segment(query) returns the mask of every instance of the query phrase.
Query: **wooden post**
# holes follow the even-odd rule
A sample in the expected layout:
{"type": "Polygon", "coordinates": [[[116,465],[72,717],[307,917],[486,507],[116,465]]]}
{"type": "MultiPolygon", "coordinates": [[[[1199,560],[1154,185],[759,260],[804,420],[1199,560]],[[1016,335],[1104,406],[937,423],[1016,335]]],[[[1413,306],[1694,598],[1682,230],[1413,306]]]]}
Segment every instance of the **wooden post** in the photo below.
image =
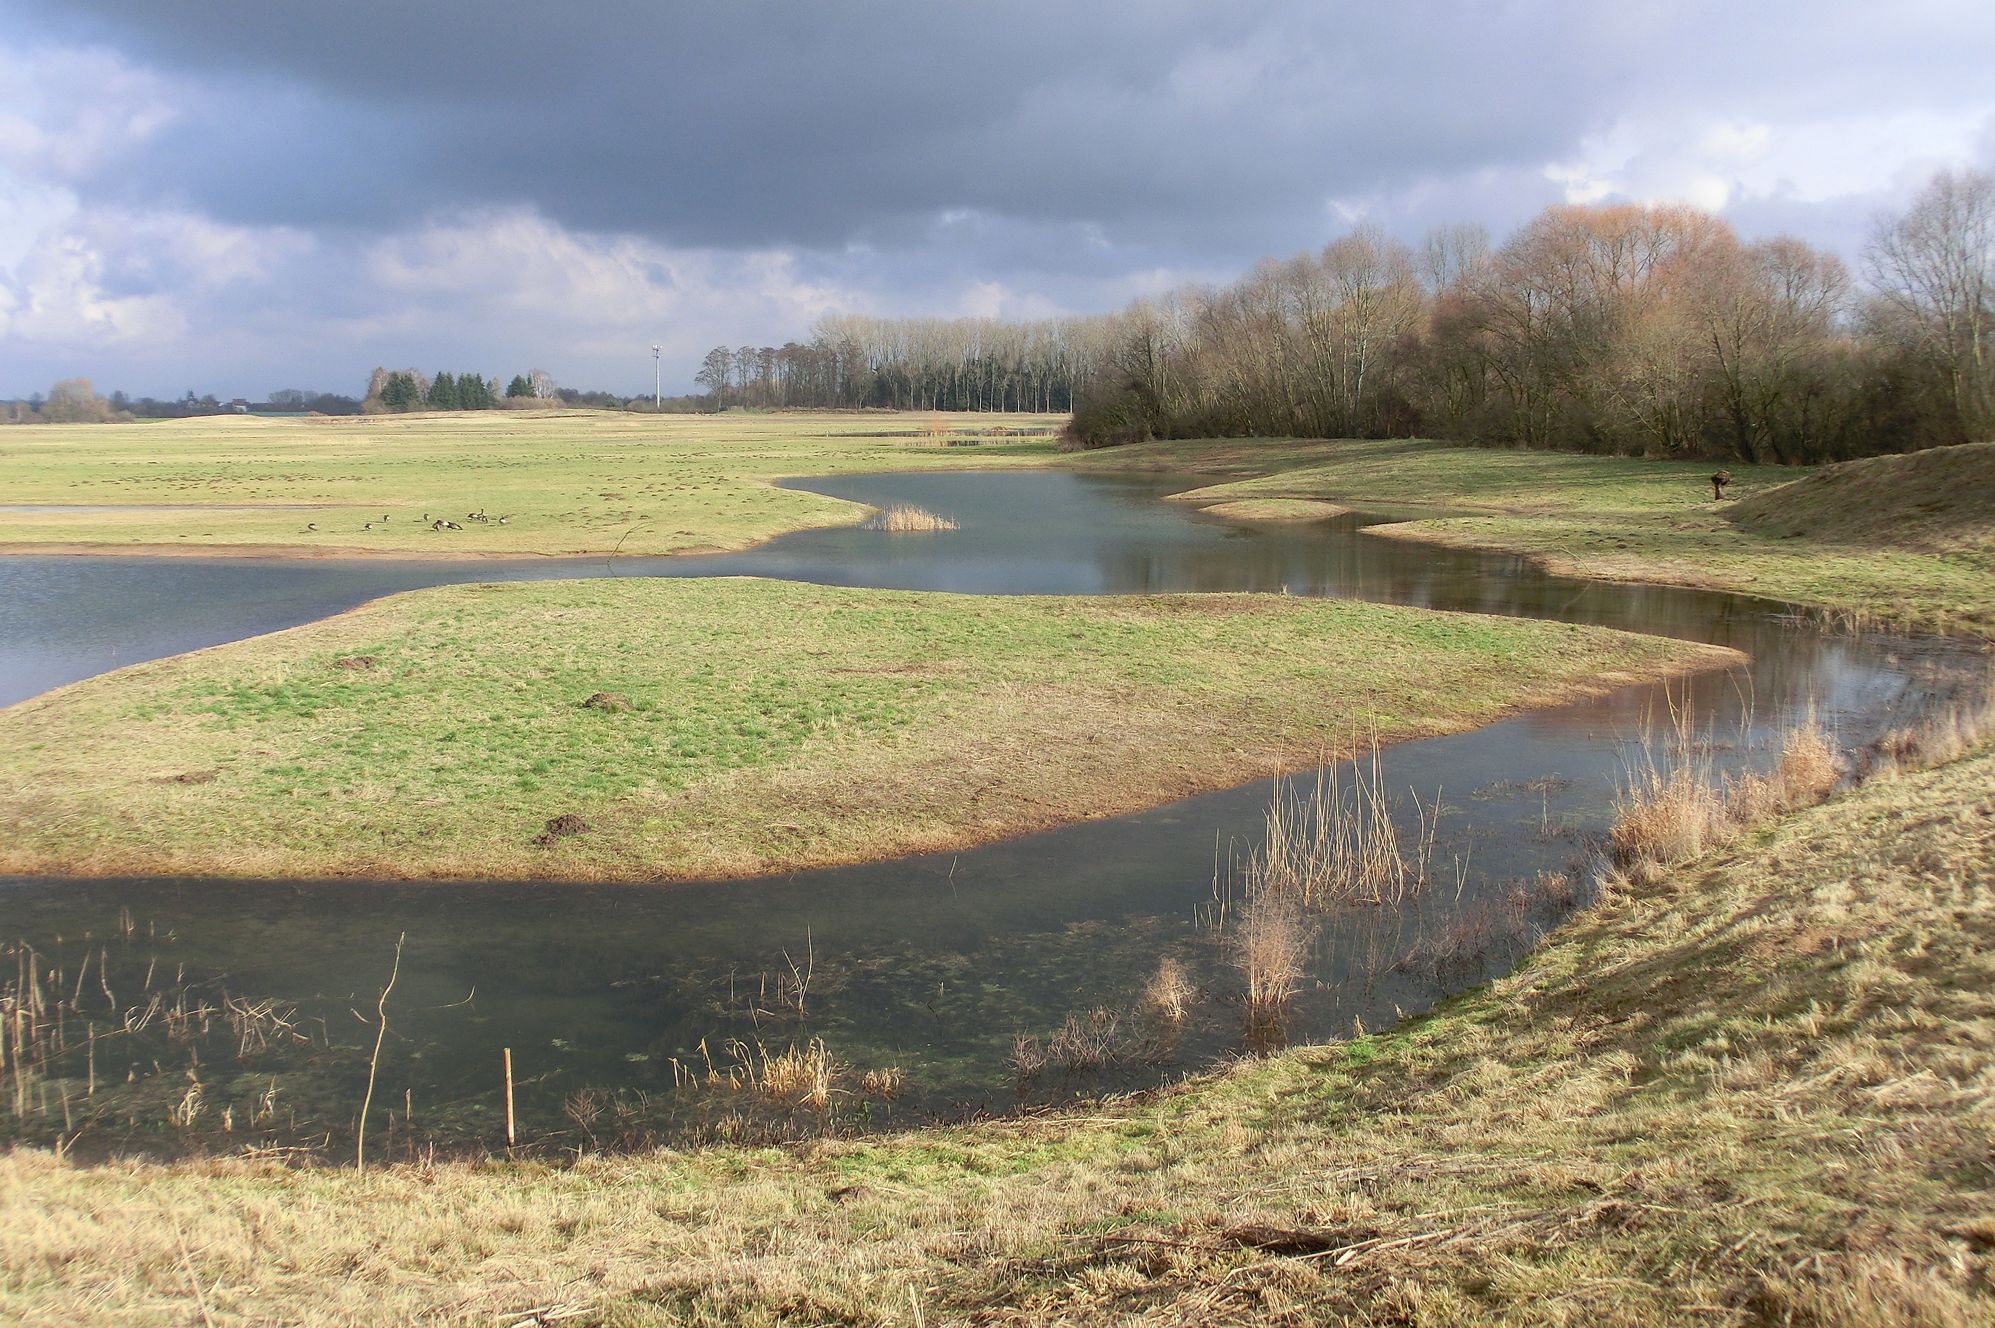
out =
{"type": "Polygon", "coordinates": [[[511,1047],[504,1047],[502,1053],[505,1099],[506,1141],[509,1149],[515,1146],[516,1138],[512,1062],[511,1047]]]}

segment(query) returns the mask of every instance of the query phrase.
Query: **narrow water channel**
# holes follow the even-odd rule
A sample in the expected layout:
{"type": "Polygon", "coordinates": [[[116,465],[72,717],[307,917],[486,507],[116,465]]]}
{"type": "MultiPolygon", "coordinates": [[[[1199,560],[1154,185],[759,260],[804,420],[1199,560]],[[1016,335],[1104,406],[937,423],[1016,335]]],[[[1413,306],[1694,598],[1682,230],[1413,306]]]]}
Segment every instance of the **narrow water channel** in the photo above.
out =
{"type": "MultiPolygon", "coordinates": [[[[751,881],[667,886],[0,879],[0,941],[24,943],[104,1009],[65,1044],[106,1031],[133,992],[186,986],[193,1007],[268,1003],[290,1028],[213,1014],[207,1039],[166,1037],[168,999],[154,1029],[104,1039],[85,1094],[75,1065],[16,1096],[0,1134],[162,1154],[255,1143],[341,1147],[365,1084],[370,1012],[399,936],[407,936],[376,1096],[401,1118],[398,1144],[491,1145],[501,1137],[500,1048],[512,1048],[524,1134],[548,1148],[742,1128],[746,1097],[683,1080],[815,1038],[855,1071],[894,1065],[907,1076],[900,1093],[834,1100],[835,1129],[953,1116],[1161,1082],[1241,1051],[1243,1022],[1213,920],[1215,864],[1255,842],[1272,789],[1262,783],[964,852],[751,881]],[[1018,1081],[1010,1063],[1014,1034],[1047,1035],[1072,1016],[1115,1027],[1122,1054],[1108,1067],[1018,1081]],[[1138,993],[1165,953],[1181,959],[1202,992],[1183,1031],[1162,1037],[1134,1012],[1138,993]],[[784,1003],[798,971],[810,975],[802,1015],[784,1003]],[[189,1120],[167,1119],[194,1083],[200,1088],[189,1120]]],[[[1551,578],[1515,560],[1363,536],[1363,516],[1292,526],[1235,526],[1159,498],[1196,481],[1029,472],[886,475],[811,481],[798,487],[874,505],[908,501],[958,520],[959,532],[911,539],[851,528],[795,533],[744,553],[684,558],[459,563],[0,557],[0,704],[131,662],[310,621],[388,592],[449,582],[594,576],[756,575],[846,585],[991,593],[1286,592],[1598,624],[1735,646],[1752,664],[1674,685],[1721,766],[1764,760],[1769,737],[1810,712],[1848,746],[1897,719],[1968,658],[1940,643],[1823,634],[1768,602],[1718,593],[1551,578]]],[[[1381,775],[1403,802],[1442,800],[1435,851],[1446,883],[1406,909],[1353,911],[1322,931],[1287,1034],[1302,1041],[1379,1028],[1513,963],[1530,932],[1489,933],[1490,904],[1541,872],[1567,870],[1599,831],[1661,689],[1645,686],[1384,752],[1381,775]]],[[[1532,928],[1549,927],[1574,900],[1540,897],[1522,913],[1532,928]]],[[[825,1128],[812,1118],[756,1121],[755,1129],[825,1128]]]]}

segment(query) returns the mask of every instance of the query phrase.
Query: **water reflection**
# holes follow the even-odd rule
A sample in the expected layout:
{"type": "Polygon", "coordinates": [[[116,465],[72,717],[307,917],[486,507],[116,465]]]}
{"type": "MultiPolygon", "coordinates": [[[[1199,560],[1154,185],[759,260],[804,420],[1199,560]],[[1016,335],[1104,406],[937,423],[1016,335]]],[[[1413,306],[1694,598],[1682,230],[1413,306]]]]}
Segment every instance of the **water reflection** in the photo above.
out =
{"type": "MultiPolygon", "coordinates": [[[[931,1115],[1158,1079],[1238,1050],[1241,1014],[1211,926],[1215,861],[1256,838],[1270,787],[1259,784],[970,851],[740,883],[670,887],[12,880],[0,884],[5,927],[72,972],[90,937],[109,982],[135,985],[156,959],[192,974],[226,974],[216,989],[282,998],[320,1039],[212,1091],[246,1093],[271,1076],[291,1095],[291,1134],[347,1131],[364,1069],[360,1023],[399,934],[408,934],[386,1084],[416,1110],[418,1137],[493,1138],[498,1048],[514,1048],[525,1117],[543,1137],[576,1129],[562,1108],[580,1088],[656,1093],[666,1124],[699,1124],[713,1104],[674,1098],[675,1071],[738,1038],[777,1045],[814,1035],[856,1066],[904,1066],[910,1088],[895,1104],[866,1104],[869,1119],[931,1115]],[[1106,1074],[1013,1085],[1007,1062],[1012,1033],[1051,1031],[1072,1011],[1124,1012],[1165,952],[1180,957],[1205,993],[1189,1025],[1106,1074]],[[774,1008],[768,982],[806,954],[814,975],[803,1021],[774,1008]]],[[[1613,626],[1709,641],[1746,651],[1752,666],[1690,680],[1672,698],[1705,718],[1722,762],[1754,761],[1772,732],[1808,711],[1852,743],[1891,717],[1956,658],[1943,648],[1824,635],[1744,596],[1549,578],[1517,559],[1430,548],[1361,535],[1362,517],[1281,527],[1239,527],[1157,498],[1191,481],[1006,471],[814,480],[806,488],[875,505],[909,501],[959,521],[952,535],[898,537],[851,529],[797,533],[744,553],[677,559],[545,560],[518,563],[272,562],[217,559],[0,559],[0,698],[13,699],[107,667],[310,620],[391,591],[446,582],[608,575],[760,575],[834,584],[1004,594],[1246,590],[1334,596],[1613,626]]],[[[1323,929],[1290,1031],[1309,1038],[1380,1026],[1505,963],[1515,946],[1435,945],[1539,873],[1564,868],[1598,827],[1658,689],[1634,687],[1450,737],[1402,745],[1382,756],[1388,785],[1444,799],[1436,856],[1469,864],[1461,880],[1400,911],[1353,911],[1323,929]]],[[[97,1126],[102,1138],[168,1152],[189,1142],[135,1110],[97,1126]]],[[[107,1073],[144,1045],[107,1045],[107,1073]]],[[[1539,901],[1523,915],[1548,926],[1559,908],[1539,901]]],[[[31,1116],[24,1133],[47,1133],[52,1118],[31,1116]]]]}

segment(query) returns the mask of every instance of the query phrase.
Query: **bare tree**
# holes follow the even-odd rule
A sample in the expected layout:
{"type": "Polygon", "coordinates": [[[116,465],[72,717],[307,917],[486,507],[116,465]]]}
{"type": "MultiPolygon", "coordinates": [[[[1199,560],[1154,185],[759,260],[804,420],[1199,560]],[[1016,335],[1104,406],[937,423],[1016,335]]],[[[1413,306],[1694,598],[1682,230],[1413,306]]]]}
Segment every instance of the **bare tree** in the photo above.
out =
{"type": "Polygon", "coordinates": [[[1983,171],[1941,172],[1923,190],[1903,217],[1878,222],[1866,254],[1867,269],[1891,317],[1882,324],[1895,330],[1941,376],[1964,437],[1986,438],[1995,427],[1995,360],[1995,307],[1995,177],[1983,171]]]}

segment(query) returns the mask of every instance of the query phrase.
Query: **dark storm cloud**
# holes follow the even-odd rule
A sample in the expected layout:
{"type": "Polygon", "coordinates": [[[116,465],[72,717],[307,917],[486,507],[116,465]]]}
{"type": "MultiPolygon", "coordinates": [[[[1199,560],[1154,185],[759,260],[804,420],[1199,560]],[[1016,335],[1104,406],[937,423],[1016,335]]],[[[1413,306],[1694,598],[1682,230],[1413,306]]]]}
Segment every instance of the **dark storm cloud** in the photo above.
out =
{"type": "Polygon", "coordinates": [[[214,367],[309,384],[337,361],[350,376],[383,359],[427,363],[476,348],[496,365],[524,357],[582,381],[616,384],[662,340],[687,385],[705,344],[798,337],[826,309],[945,314],[1103,310],[1182,279],[1224,279],[1261,257],[1319,246],[1361,216],[1411,238],[1435,222],[1482,221],[1498,234],[1558,199],[1683,198],[1722,210],[1749,234],[1788,227],[1853,255],[1872,211],[1898,205],[1936,167],[1995,158],[1995,99],[1985,76],[1995,11],[1985,0],[1793,0],[1409,0],[1099,0],[882,0],[833,6],[793,0],[534,0],[0,0],[0,396],[76,371],[155,390],[214,367]]]}
{"type": "Polygon", "coordinates": [[[943,211],[965,208],[1036,224],[1100,225],[1118,241],[1192,247],[1273,231],[1318,221],[1326,193],[1370,189],[1422,174],[1537,160],[1562,148],[1617,76],[1613,42],[1578,5],[1539,8],[1540,20],[1472,34],[1453,5],[956,4],[634,3],[552,7],[543,3],[278,5],[262,0],[164,6],[144,0],[25,1],[48,33],[104,43],[194,82],[202,93],[147,156],[120,175],[128,196],[176,194],[229,221],[398,225],[445,206],[527,202],[572,228],[641,232],[674,244],[834,246],[884,240],[943,211]],[[1555,30],[1596,49],[1581,60],[1549,38],[1555,30]]]}

